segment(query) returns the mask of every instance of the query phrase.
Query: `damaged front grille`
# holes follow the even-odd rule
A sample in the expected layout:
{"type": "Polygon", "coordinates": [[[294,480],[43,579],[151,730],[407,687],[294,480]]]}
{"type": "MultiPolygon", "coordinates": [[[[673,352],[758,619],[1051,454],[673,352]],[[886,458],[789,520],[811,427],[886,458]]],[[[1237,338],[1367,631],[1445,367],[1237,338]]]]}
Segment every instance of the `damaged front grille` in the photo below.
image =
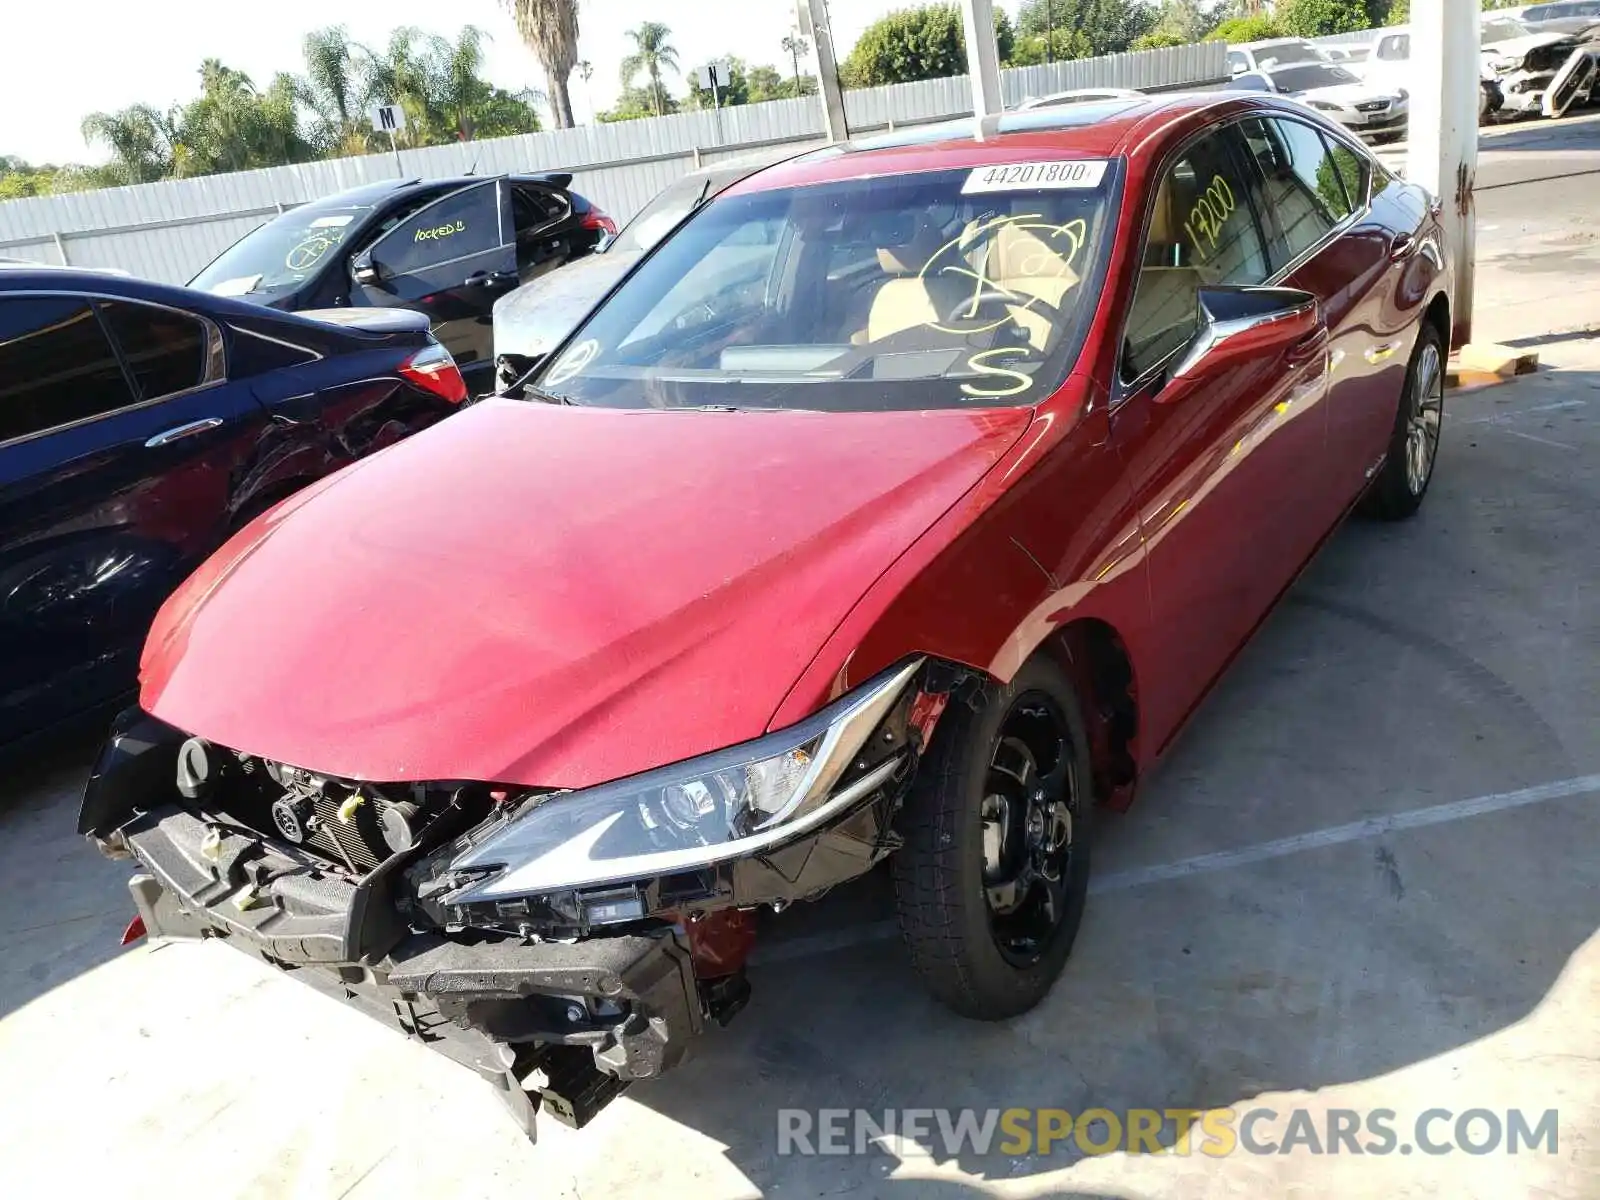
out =
{"type": "Polygon", "coordinates": [[[466,821],[480,820],[493,804],[486,788],[412,783],[382,785],[339,779],[221,747],[192,737],[179,749],[176,785],[180,794],[197,805],[200,813],[313,852],[341,866],[357,877],[365,877],[394,855],[414,848],[446,813],[459,819],[449,822],[452,837],[466,821]]]}

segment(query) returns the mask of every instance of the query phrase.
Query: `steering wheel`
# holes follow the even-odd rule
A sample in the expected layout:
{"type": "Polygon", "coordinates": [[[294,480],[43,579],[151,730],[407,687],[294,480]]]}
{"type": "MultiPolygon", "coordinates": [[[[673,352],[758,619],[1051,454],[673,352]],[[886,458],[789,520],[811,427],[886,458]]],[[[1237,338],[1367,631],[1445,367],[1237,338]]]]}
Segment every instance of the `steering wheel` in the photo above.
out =
{"type": "Polygon", "coordinates": [[[1009,310],[1013,308],[1023,308],[1042,317],[1053,327],[1060,326],[1064,316],[1058,307],[1028,293],[1010,292],[997,287],[986,286],[973,295],[966,295],[946,313],[940,314],[939,323],[943,326],[952,326],[958,329],[964,324],[983,322],[990,328],[1012,319],[1009,310]],[[979,316],[987,307],[992,312],[997,309],[1005,310],[1000,320],[979,316]]]}

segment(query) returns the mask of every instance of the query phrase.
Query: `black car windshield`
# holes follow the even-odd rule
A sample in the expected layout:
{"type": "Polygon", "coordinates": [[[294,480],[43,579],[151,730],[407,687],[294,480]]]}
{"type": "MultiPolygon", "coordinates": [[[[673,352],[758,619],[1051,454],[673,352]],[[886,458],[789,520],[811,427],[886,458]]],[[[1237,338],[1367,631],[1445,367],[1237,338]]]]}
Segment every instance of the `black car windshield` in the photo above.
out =
{"type": "Polygon", "coordinates": [[[534,382],[537,388],[575,404],[636,408],[736,407],[865,410],[1033,404],[1048,396],[1071,369],[1097,300],[1119,163],[1103,160],[1015,161],[983,167],[854,180],[719,197],[668,238],[588,320],[534,382]]]}
{"type": "Polygon", "coordinates": [[[1514,18],[1507,16],[1498,16],[1482,21],[1479,44],[1488,45],[1530,35],[1532,31],[1514,18]]]}
{"type": "Polygon", "coordinates": [[[223,295],[241,295],[292,288],[307,279],[371,211],[370,207],[306,205],[280,215],[239,240],[191,280],[189,286],[223,295]]]}
{"type": "Polygon", "coordinates": [[[1323,63],[1327,61],[1315,46],[1304,42],[1287,42],[1257,48],[1255,55],[1258,69],[1267,69],[1295,63],[1323,63]]]}
{"type": "Polygon", "coordinates": [[[1280,91],[1288,93],[1301,92],[1319,88],[1360,82],[1358,77],[1347,69],[1328,63],[1316,63],[1275,69],[1270,72],[1270,78],[1280,91]]]}

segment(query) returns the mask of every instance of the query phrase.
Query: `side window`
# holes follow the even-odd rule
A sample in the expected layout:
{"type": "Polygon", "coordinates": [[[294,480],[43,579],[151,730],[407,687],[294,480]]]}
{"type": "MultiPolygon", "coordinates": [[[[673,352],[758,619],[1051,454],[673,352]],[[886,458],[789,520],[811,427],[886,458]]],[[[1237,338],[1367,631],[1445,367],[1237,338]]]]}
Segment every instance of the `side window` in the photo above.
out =
{"type": "Polygon", "coordinates": [[[497,185],[491,181],[445,197],[413,213],[376,242],[369,253],[381,279],[405,274],[492,249],[502,243],[497,185]]]}
{"type": "Polygon", "coordinates": [[[1227,63],[1230,73],[1237,74],[1250,70],[1251,65],[1245,54],[1239,51],[1230,50],[1227,54],[1227,63]]]}
{"type": "Polygon", "coordinates": [[[118,410],[135,402],[128,383],[101,325],[87,300],[79,298],[0,297],[0,443],[118,410]]]}
{"type": "Polygon", "coordinates": [[[1340,180],[1352,211],[1365,207],[1369,193],[1371,174],[1371,160],[1365,155],[1334,139],[1324,137],[1329,146],[1330,161],[1340,180]]]}
{"type": "Polygon", "coordinates": [[[1158,184],[1125,335],[1123,376],[1134,379],[1184,346],[1199,328],[1199,288],[1219,284],[1247,285],[1264,283],[1271,269],[1252,210],[1250,190],[1237,149],[1238,136],[1232,127],[1207,135],[1188,147],[1165,171],[1158,184]]]}
{"type": "Polygon", "coordinates": [[[519,237],[526,232],[536,231],[566,216],[570,206],[564,197],[552,192],[533,187],[517,187],[512,190],[514,226],[519,237]]]}
{"type": "Polygon", "coordinates": [[[1323,238],[1351,209],[1341,181],[1319,131],[1297,121],[1273,118],[1242,121],[1246,141],[1263,177],[1264,207],[1273,227],[1270,234],[1274,259],[1280,266],[1299,256],[1323,238]]]}
{"type": "Polygon", "coordinates": [[[149,400],[197,386],[204,381],[206,374],[207,340],[205,329],[200,321],[188,315],[171,310],[133,302],[109,300],[99,302],[99,307],[137,383],[142,399],[149,400]]]}

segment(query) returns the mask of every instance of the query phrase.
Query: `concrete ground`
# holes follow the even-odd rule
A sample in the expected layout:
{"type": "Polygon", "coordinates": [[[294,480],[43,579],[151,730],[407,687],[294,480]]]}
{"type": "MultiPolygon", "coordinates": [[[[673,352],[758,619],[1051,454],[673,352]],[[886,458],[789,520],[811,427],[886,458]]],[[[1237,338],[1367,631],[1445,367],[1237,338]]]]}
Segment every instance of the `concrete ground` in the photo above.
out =
{"type": "Polygon", "coordinates": [[[578,1135],[546,1121],[538,1146],[527,1145],[477,1078],[224,947],[179,945],[118,952],[114,941],[130,911],[119,866],[102,862],[70,833],[86,752],[73,746],[0,783],[0,1193],[188,1197],[776,1196],[1600,1196],[1600,859],[1594,852],[1600,791],[1600,607],[1592,597],[1600,530],[1600,341],[1574,337],[1541,346],[1549,370],[1499,388],[1451,396],[1439,472],[1424,512],[1404,525],[1350,524],[1331,543],[1230,672],[1134,810],[1099,822],[1095,892],[1072,962],[1044,1005],[1021,1019],[991,1027],[957,1020],[922,996],[891,933],[882,881],[875,878],[785,916],[752,972],[752,1006],[668,1079],[632,1090],[578,1135]],[[953,1154],[896,1140],[851,1157],[778,1156],[778,1108],[1033,1107],[1395,1109],[1402,1144],[1424,1109],[1559,1110],[1557,1153],[1182,1156],[953,1154]]]}

